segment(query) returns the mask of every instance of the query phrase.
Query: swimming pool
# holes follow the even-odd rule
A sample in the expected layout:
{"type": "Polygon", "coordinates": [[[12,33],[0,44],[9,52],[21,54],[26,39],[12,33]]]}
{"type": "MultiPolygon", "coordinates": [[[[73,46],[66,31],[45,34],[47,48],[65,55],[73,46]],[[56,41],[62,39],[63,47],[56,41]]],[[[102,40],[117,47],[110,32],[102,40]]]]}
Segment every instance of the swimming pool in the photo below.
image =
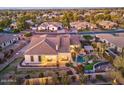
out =
{"type": "Polygon", "coordinates": [[[77,64],[78,63],[82,63],[86,61],[85,60],[83,56],[82,55],[78,55],[76,59],[77,64]]]}

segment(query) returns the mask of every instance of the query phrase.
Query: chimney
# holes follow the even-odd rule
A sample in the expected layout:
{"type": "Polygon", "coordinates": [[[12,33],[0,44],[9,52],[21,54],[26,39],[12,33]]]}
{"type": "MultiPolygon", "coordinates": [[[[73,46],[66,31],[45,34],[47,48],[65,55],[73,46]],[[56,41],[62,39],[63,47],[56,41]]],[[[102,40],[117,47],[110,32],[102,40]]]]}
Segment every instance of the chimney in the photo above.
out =
{"type": "Polygon", "coordinates": [[[58,52],[58,45],[56,45],[56,49],[58,52]]]}

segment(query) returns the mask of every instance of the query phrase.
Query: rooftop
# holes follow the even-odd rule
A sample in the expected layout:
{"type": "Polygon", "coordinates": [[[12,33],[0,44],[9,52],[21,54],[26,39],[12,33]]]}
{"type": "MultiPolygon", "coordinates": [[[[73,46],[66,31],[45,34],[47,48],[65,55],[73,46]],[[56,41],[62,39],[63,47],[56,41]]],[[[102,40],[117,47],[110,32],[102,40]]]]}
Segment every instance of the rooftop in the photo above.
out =
{"type": "Polygon", "coordinates": [[[78,44],[79,40],[78,40],[77,39],[75,40],[75,38],[72,39],[72,38],[70,38],[70,35],[56,35],[56,36],[55,35],[53,36],[53,35],[36,35],[32,37],[32,39],[31,39],[31,43],[29,44],[27,51],[24,53],[28,55],[29,54],[29,55],[32,54],[32,55],[39,54],[40,55],[40,54],[49,54],[50,55],[51,54],[52,55],[52,54],[57,54],[59,52],[59,53],[68,53],[69,52],[70,44],[72,43],[70,41],[73,41],[73,44],[75,43],[75,44],[78,44]],[[75,40],[74,42],[73,40],[75,40]],[[76,41],[77,40],[77,42],[76,41]]]}
{"type": "Polygon", "coordinates": [[[111,43],[112,43],[117,46],[121,48],[123,48],[124,46],[124,37],[122,36],[115,36],[111,34],[98,34],[100,35],[95,35],[98,37],[102,39],[104,39],[111,43]]]}
{"type": "Polygon", "coordinates": [[[79,40],[80,39],[79,36],[75,37],[77,36],[72,36],[72,37],[69,35],[34,35],[31,39],[31,43],[30,43],[26,52],[24,53],[28,55],[29,53],[29,55],[32,54],[32,55],[39,54],[39,55],[42,54],[50,54],[48,55],[57,54],[58,52],[61,53],[68,53],[69,51],[70,44],[78,44],[80,43],[79,40]]]}
{"type": "Polygon", "coordinates": [[[2,43],[12,39],[16,37],[18,37],[14,35],[10,35],[6,34],[8,35],[0,34],[0,43],[2,43]]]}

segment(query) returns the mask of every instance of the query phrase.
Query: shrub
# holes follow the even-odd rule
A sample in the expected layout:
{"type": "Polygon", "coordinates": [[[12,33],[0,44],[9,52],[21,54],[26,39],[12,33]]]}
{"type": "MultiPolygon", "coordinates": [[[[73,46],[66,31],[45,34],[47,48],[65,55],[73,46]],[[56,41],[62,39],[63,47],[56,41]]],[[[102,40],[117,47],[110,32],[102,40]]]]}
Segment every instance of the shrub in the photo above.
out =
{"type": "Polygon", "coordinates": [[[33,36],[32,35],[32,33],[28,32],[27,32],[23,35],[27,37],[33,36]]]}
{"type": "Polygon", "coordinates": [[[15,33],[19,33],[21,31],[18,29],[13,29],[13,31],[11,32],[15,33]]]}
{"type": "Polygon", "coordinates": [[[39,75],[39,79],[40,78],[44,77],[44,73],[43,75],[42,71],[39,75]]]}
{"type": "Polygon", "coordinates": [[[3,28],[0,28],[0,32],[3,32],[3,28]]]}

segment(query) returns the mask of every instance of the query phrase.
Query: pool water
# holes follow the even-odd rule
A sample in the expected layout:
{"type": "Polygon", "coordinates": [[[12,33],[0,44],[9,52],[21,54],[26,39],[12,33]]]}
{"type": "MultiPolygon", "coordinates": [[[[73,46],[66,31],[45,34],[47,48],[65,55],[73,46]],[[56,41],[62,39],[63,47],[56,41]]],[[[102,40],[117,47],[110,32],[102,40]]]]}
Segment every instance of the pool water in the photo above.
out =
{"type": "Polygon", "coordinates": [[[79,55],[78,55],[76,59],[77,64],[78,63],[82,63],[86,61],[85,60],[83,56],[79,55]]]}

